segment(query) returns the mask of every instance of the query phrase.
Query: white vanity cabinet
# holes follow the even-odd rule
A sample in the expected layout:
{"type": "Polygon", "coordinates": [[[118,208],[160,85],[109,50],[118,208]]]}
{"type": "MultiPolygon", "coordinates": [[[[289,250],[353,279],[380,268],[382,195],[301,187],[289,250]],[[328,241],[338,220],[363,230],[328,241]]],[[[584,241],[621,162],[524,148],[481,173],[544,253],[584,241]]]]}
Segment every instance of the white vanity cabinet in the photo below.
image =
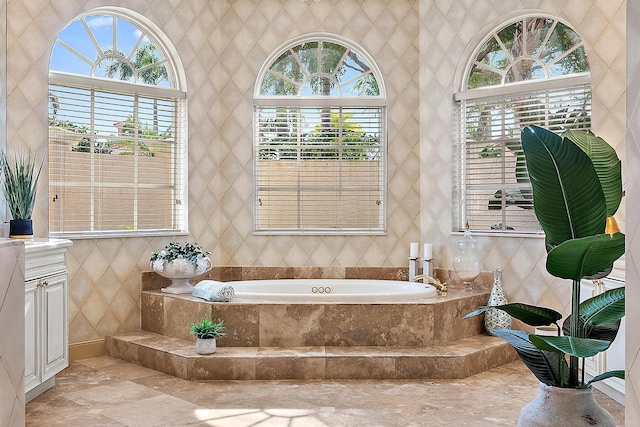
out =
{"type": "Polygon", "coordinates": [[[55,385],[55,375],[68,366],[68,337],[67,282],[66,249],[73,243],[69,240],[55,239],[35,239],[25,243],[25,390],[27,402],[55,385]]]}

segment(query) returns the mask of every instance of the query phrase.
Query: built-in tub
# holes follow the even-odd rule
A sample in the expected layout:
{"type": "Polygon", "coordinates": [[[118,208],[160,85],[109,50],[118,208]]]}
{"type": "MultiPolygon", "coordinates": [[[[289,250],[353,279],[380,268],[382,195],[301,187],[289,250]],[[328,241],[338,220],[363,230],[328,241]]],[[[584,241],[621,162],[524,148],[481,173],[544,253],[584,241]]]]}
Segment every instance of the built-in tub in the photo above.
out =
{"type": "Polygon", "coordinates": [[[403,281],[356,279],[280,279],[276,280],[255,280],[226,282],[234,288],[235,294],[233,301],[279,301],[312,302],[391,302],[413,301],[435,297],[438,293],[433,286],[417,283],[403,281]]]}

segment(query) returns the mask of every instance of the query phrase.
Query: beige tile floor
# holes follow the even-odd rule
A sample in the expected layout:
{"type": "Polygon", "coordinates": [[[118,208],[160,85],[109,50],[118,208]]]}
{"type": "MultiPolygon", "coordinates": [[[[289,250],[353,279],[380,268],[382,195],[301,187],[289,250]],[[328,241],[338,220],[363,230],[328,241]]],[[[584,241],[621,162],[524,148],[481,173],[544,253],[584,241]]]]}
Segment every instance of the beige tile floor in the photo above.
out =
{"type": "MultiPolygon", "coordinates": [[[[266,427],[365,426],[369,427],[420,426],[515,426],[520,407],[535,397],[538,382],[519,361],[461,380],[356,380],[334,381],[225,381],[191,382],[105,356],[77,361],[57,376],[55,387],[26,405],[26,426],[191,426],[266,427]]],[[[616,419],[619,426],[624,426],[624,407],[596,390],[596,398],[616,419]]]]}

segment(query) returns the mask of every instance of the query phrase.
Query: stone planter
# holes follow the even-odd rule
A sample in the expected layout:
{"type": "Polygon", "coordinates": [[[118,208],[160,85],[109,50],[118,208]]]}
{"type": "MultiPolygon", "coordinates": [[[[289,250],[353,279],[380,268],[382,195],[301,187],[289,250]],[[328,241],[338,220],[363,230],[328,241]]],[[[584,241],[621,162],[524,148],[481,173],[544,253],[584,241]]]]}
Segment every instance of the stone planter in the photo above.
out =
{"type": "Polygon", "coordinates": [[[170,262],[165,262],[159,266],[154,263],[153,268],[156,273],[164,277],[171,279],[171,286],[161,289],[162,292],[175,294],[192,293],[194,288],[189,282],[190,279],[204,274],[210,270],[212,266],[211,260],[207,257],[197,264],[193,264],[184,259],[180,258],[170,262]]]}
{"type": "Polygon", "coordinates": [[[206,355],[213,354],[216,350],[217,345],[216,342],[216,338],[196,338],[196,346],[195,344],[196,353],[202,355],[206,355]]]}
{"type": "Polygon", "coordinates": [[[540,382],[540,390],[535,399],[524,406],[519,414],[518,427],[540,427],[547,426],[580,427],[596,426],[605,427],[616,427],[615,419],[595,401],[592,387],[581,389],[552,387],[540,382]]]}

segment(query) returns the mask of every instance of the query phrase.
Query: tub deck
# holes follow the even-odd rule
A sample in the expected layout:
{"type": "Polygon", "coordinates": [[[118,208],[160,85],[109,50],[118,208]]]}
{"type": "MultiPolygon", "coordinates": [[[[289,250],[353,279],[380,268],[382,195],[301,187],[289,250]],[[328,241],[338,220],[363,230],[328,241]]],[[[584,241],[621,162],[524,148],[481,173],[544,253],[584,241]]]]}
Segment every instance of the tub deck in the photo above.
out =
{"type": "Polygon", "coordinates": [[[463,378],[518,359],[508,343],[484,333],[481,318],[463,319],[463,315],[486,303],[489,294],[485,288],[468,291],[451,289],[447,296],[409,302],[343,303],[240,302],[212,303],[187,295],[174,295],[152,290],[142,291],[142,331],[107,337],[107,354],[137,364],[188,380],[374,379],[434,379],[463,378]],[[189,335],[189,324],[206,316],[226,321],[228,336],[218,338],[218,348],[214,355],[202,356],[195,353],[194,338],[189,335]]]}

